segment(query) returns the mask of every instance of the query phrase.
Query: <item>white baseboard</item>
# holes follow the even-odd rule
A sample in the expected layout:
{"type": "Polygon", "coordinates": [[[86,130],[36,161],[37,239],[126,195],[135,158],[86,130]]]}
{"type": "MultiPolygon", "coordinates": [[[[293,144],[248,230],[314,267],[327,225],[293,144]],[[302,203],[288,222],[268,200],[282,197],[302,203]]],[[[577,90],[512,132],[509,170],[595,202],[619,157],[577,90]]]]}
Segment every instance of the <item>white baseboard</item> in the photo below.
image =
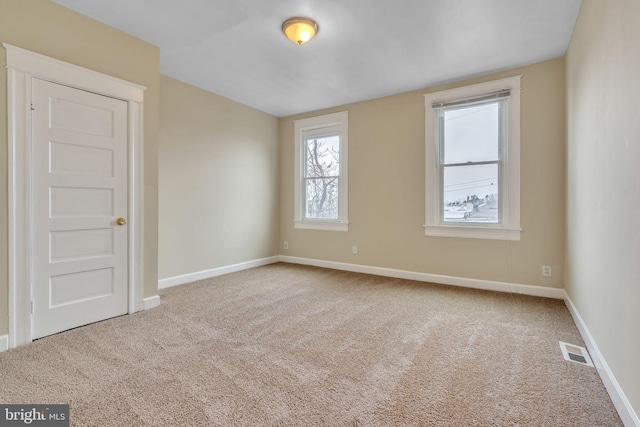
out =
{"type": "Polygon", "coordinates": [[[8,350],[9,346],[9,339],[8,335],[0,335],[0,352],[4,352],[8,350]]]}
{"type": "Polygon", "coordinates": [[[595,366],[621,418],[626,427],[640,427],[640,419],[634,410],[603,356],[600,352],[597,345],[586,324],[568,295],[565,294],[565,302],[581,334],[595,366]]]}
{"type": "Polygon", "coordinates": [[[280,256],[274,256],[272,257],[264,258],[212,269],[162,279],[158,281],[158,288],[163,289],[196,281],[244,270],[270,264],[280,261],[280,256]]]}
{"type": "Polygon", "coordinates": [[[143,299],[143,310],[149,310],[157,307],[160,306],[160,299],[159,295],[154,295],[156,296],[148,297],[143,299]]]}
{"type": "Polygon", "coordinates": [[[290,263],[300,264],[368,274],[426,282],[471,288],[543,297],[557,299],[564,299],[566,294],[563,289],[518,284],[456,277],[385,268],[304,258],[285,256],[280,256],[280,261],[290,263]]]}

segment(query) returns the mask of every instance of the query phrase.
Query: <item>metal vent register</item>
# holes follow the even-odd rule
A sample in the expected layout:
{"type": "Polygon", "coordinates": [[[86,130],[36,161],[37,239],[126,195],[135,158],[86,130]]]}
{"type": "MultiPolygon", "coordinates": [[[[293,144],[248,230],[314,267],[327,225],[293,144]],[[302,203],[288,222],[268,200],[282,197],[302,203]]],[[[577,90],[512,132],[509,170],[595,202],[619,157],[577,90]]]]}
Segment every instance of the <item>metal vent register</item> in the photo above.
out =
{"type": "Polygon", "coordinates": [[[578,346],[560,341],[559,344],[563,355],[565,360],[572,362],[578,363],[589,366],[594,367],[591,359],[585,347],[578,346]]]}

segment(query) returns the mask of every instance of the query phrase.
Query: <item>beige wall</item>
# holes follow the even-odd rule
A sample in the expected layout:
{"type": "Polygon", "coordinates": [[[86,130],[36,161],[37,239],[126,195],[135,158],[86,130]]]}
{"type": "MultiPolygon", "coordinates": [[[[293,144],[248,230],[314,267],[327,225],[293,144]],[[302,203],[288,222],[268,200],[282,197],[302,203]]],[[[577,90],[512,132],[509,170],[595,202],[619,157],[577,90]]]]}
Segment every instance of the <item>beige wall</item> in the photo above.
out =
{"type": "Polygon", "coordinates": [[[279,231],[277,118],[165,76],[161,76],[161,93],[159,155],[159,278],[167,278],[257,259],[277,255],[279,231]]]}
{"type": "Polygon", "coordinates": [[[565,164],[564,59],[560,58],[529,66],[467,81],[286,118],[280,121],[281,195],[281,242],[288,241],[289,249],[280,251],[285,255],[469,278],[554,287],[562,287],[562,272],[564,260],[564,182],[565,164]],[[425,178],[424,164],[425,148],[425,111],[423,94],[443,89],[522,74],[521,209],[522,240],[518,242],[491,240],[425,237],[423,227],[424,222],[425,178]],[[293,229],[294,119],[342,110],[349,110],[349,232],[335,232],[293,229]],[[542,264],[553,266],[554,278],[542,279],[540,272],[542,264]],[[360,253],[354,255],[350,250],[356,244],[360,253]]]}
{"type": "Polygon", "coordinates": [[[568,145],[567,188],[566,289],[592,334],[599,348],[636,412],[640,413],[640,246],[640,128],[640,2],[633,0],[602,1],[596,0],[584,1],[567,55],[567,91],[568,145]]]}
{"type": "MultiPolygon", "coordinates": [[[[144,256],[145,296],[157,294],[157,152],[159,85],[159,50],[153,46],[112,28],[46,0],[1,0],[0,5],[0,41],[146,86],[144,103],[145,209],[145,252],[144,256]]],[[[7,241],[7,193],[6,70],[3,65],[0,69],[0,269],[0,335],[8,332],[7,241]]],[[[5,50],[0,48],[0,63],[5,65],[5,50]]]]}

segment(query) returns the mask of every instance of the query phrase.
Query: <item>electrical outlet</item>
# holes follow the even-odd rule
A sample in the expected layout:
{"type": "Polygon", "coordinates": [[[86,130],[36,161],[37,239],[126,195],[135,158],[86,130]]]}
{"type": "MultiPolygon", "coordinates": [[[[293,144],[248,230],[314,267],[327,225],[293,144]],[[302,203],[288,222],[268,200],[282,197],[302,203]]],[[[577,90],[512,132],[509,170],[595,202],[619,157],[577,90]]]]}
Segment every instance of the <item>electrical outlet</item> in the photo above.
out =
{"type": "Polygon", "coordinates": [[[288,244],[289,243],[285,241],[283,244],[284,249],[287,250],[289,246],[288,244]]]}
{"type": "Polygon", "coordinates": [[[541,268],[543,278],[544,277],[552,277],[552,267],[550,266],[542,266],[542,270],[541,268]]]}
{"type": "Polygon", "coordinates": [[[357,246],[352,246],[352,250],[353,254],[357,254],[358,253],[358,249],[357,246]]]}

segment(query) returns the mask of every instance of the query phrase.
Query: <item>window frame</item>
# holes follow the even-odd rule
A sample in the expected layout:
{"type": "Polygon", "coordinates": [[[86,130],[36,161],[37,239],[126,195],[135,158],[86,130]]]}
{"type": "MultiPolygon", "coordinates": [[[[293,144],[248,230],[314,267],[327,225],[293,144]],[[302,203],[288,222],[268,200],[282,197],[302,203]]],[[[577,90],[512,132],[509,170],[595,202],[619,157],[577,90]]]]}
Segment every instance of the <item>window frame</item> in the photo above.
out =
{"type": "Polygon", "coordinates": [[[348,111],[335,113],[295,120],[294,124],[295,164],[294,170],[295,174],[294,193],[294,228],[301,229],[309,229],[348,232],[348,111]],[[304,146],[306,138],[310,136],[320,136],[324,134],[339,135],[340,142],[339,147],[338,200],[338,219],[306,218],[306,192],[304,167],[306,150],[304,146]]]}
{"type": "Polygon", "coordinates": [[[518,241],[521,237],[520,218],[520,103],[521,75],[425,94],[425,236],[451,237],[508,240],[518,241]],[[439,111],[433,104],[468,100],[470,106],[475,98],[508,88],[511,92],[502,112],[503,132],[500,142],[499,193],[498,199],[499,203],[498,223],[477,223],[445,222],[443,218],[443,168],[441,164],[440,141],[437,123],[439,111]]]}

